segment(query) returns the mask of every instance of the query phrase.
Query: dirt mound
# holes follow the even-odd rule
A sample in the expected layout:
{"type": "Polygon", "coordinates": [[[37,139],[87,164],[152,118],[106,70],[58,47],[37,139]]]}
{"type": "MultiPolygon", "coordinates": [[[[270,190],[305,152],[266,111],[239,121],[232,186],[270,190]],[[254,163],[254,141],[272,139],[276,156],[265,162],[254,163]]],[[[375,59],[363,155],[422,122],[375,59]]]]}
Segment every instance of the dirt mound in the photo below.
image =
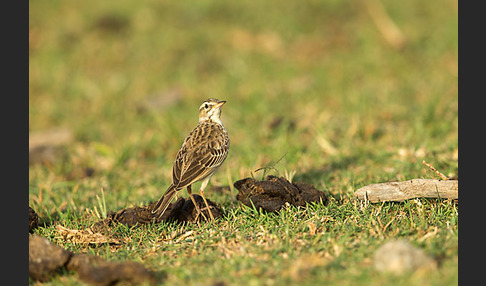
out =
{"type": "Polygon", "coordinates": [[[118,282],[123,282],[137,285],[143,283],[150,285],[156,285],[156,279],[154,273],[148,270],[141,264],[129,261],[125,262],[114,262],[106,261],[99,256],[84,254],[76,254],[66,250],[44,238],[37,235],[29,235],[29,276],[34,280],[45,282],[55,275],[61,273],[63,269],[71,271],[77,272],[81,281],[95,285],[112,285],[118,282]]]}
{"type": "Polygon", "coordinates": [[[32,233],[34,229],[38,226],[38,216],[36,212],[29,206],[29,233],[32,233]]]}
{"type": "Polygon", "coordinates": [[[56,245],[51,243],[46,239],[37,235],[29,235],[29,275],[32,279],[42,281],[47,281],[64,267],[73,254],[70,252],[56,245]]]}
{"type": "MultiPolygon", "coordinates": [[[[178,223],[189,222],[198,222],[205,218],[210,219],[209,213],[201,196],[194,193],[193,197],[204,215],[197,216],[197,210],[192,202],[189,198],[180,198],[175,202],[170,204],[168,208],[160,218],[157,214],[152,214],[152,210],[156,203],[154,202],[147,206],[141,207],[132,207],[120,210],[120,211],[108,213],[107,218],[94,224],[92,228],[95,231],[99,231],[116,223],[121,223],[127,225],[128,227],[139,226],[151,223],[160,223],[164,221],[173,221],[178,223]]],[[[214,218],[218,218],[222,216],[222,213],[218,206],[213,202],[211,200],[207,199],[210,208],[214,218]]]]}
{"type": "Polygon", "coordinates": [[[256,208],[260,208],[270,212],[278,211],[286,203],[296,206],[304,206],[308,203],[315,202],[320,202],[325,203],[327,199],[324,192],[318,190],[312,185],[305,183],[291,183],[283,177],[268,176],[266,181],[258,181],[252,178],[246,178],[235,182],[234,187],[239,191],[236,198],[246,206],[252,207],[252,203],[256,208]]]}

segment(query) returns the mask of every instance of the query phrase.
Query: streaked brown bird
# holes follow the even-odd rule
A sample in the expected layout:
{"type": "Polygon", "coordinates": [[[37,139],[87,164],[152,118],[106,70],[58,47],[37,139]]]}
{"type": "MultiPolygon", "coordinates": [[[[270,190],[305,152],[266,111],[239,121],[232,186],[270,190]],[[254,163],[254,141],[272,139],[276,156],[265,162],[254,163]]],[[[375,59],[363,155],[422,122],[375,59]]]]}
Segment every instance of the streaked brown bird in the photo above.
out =
{"type": "Polygon", "coordinates": [[[172,174],[172,183],[154,207],[151,213],[159,213],[159,217],[163,215],[172,200],[180,189],[186,188],[189,195],[198,212],[197,217],[201,212],[192,195],[191,186],[194,182],[202,181],[200,192],[212,220],[214,218],[204,195],[204,191],[211,177],[226,158],[228,154],[230,143],[228,134],[221,120],[221,106],[227,102],[212,98],[204,101],[199,108],[199,123],[189,134],[185,139],[175,158],[172,174]]]}

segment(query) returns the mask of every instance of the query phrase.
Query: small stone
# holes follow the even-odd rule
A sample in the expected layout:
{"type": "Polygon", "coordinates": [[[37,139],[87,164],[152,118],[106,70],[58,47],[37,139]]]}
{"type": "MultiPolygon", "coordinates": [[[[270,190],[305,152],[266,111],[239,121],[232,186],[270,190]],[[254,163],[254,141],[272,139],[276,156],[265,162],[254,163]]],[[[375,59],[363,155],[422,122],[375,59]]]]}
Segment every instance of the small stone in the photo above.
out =
{"type": "Polygon", "coordinates": [[[375,269],[380,272],[387,272],[401,275],[399,274],[410,273],[419,270],[431,270],[437,267],[436,261],[426,254],[420,249],[412,245],[408,242],[404,240],[394,240],[388,242],[383,245],[375,252],[374,261],[375,269]]]}

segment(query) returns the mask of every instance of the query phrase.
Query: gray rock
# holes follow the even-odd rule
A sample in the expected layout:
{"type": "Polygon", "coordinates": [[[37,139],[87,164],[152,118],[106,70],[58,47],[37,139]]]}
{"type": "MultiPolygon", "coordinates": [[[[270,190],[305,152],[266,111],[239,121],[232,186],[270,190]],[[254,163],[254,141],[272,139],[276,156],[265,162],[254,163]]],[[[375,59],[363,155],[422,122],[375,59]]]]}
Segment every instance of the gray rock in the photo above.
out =
{"type": "Polygon", "coordinates": [[[436,261],[426,254],[420,249],[412,245],[408,242],[404,240],[394,240],[386,243],[376,250],[374,257],[374,265],[376,270],[380,272],[387,272],[397,274],[411,273],[420,269],[423,270],[434,270],[437,266],[436,261]]]}

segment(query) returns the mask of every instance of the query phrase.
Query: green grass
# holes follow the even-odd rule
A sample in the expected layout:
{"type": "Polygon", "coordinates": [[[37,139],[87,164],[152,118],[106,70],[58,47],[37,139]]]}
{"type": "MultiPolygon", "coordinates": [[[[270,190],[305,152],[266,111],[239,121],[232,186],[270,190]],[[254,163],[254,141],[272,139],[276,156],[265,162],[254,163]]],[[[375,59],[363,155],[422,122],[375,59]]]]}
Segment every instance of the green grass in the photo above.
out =
{"type": "MultiPolygon", "coordinates": [[[[353,192],[361,186],[379,182],[434,177],[421,164],[424,159],[446,175],[458,176],[458,82],[457,1],[446,1],[439,6],[423,1],[383,2],[390,17],[406,36],[406,45],[398,51],[387,43],[367,12],[363,2],[323,1],[237,2],[200,0],[191,2],[157,1],[85,1],[73,3],[64,1],[36,1],[29,3],[29,128],[31,132],[57,127],[67,128],[73,132],[75,141],[67,147],[67,158],[50,165],[30,165],[29,170],[29,205],[37,211],[47,225],[35,231],[69,250],[97,254],[109,260],[135,260],[157,272],[163,284],[207,284],[220,281],[233,285],[304,284],[326,283],[344,285],[379,284],[422,285],[457,285],[458,270],[458,207],[450,202],[424,199],[364,206],[351,200],[353,192]],[[210,186],[231,186],[221,192],[207,190],[207,196],[222,206],[225,217],[217,222],[199,225],[155,225],[132,230],[118,225],[112,234],[124,241],[123,247],[88,247],[64,242],[56,236],[55,224],[75,229],[84,229],[100,219],[103,213],[102,188],[107,211],[146,204],[159,198],[169,184],[173,159],[184,137],[197,124],[197,107],[209,96],[227,100],[222,117],[231,139],[230,153],[225,163],[213,177],[210,186]],[[305,209],[289,208],[277,214],[265,214],[238,205],[232,183],[283,157],[270,174],[295,171],[294,181],[309,182],[330,196],[329,205],[312,205],[305,209]],[[425,275],[386,276],[373,271],[373,252],[386,240],[398,237],[408,240],[439,260],[438,271],[425,275]],[[137,108],[150,98],[166,95],[173,91],[179,92],[181,100],[144,111],[137,108]],[[70,174],[88,167],[94,169],[94,176],[74,179],[70,174]]],[[[75,275],[66,275],[44,284],[78,284],[75,275]]],[[[253,173],[260,179],[263,171],[253,173]]]]}

